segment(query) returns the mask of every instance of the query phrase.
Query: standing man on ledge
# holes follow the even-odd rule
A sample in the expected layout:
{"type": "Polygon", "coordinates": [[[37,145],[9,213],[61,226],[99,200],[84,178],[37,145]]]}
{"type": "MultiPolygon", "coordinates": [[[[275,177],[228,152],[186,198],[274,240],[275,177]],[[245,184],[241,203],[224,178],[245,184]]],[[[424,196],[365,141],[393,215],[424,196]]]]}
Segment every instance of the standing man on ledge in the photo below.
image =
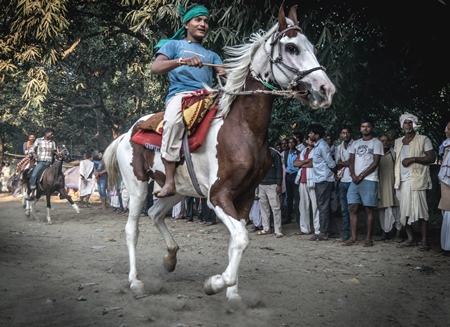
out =
{"type": "Polygon", "coordinates": [[[160,40],[154,48],[160,48],[156,54],[156,58],[151,68],[153,74],[168,74],[170,82],[169,92],[166,98],[166,107],[164,117],[161,153],[166,175],[165,184],[159,191],[155,192],[155,196],[160,198],[174,195],[176,191],[174,176],[177,163],[180,159],[180,152],[184,128],[181,109],[182,98],[188,93],[200,89],[204,89],[204,85],[212,86],[213,73],[224,74],[224,69],[220,67],[203,66],[204,63],[219,65],[223,64],[220,58],[215,52],[205,49],[201,44],[209,29],[209,12],[203,5],[192,5],[185,12],[181,6],[178,10],[182,18],[182,28],[176,32],[172,38],[160,40]]]}

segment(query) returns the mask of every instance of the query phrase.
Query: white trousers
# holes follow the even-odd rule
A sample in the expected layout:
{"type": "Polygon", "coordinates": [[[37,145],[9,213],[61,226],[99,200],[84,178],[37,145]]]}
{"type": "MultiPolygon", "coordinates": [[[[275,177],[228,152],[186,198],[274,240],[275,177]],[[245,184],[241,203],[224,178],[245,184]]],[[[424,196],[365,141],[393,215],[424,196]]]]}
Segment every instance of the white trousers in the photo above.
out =
{"type": "Polygon", "coordinates": [[[183,134],[185,127],[182,116],[181,106],[182,98],[188,93],[177,93],[168,100],[164,115],[162,140],[161,149],[161,154],[163,158],[170,162],[176,162],[180,160],[180,150],[181,150],[183,134]]]}
{"type": "Polygon", "coordinates": [[[300,222],[300,231],[308,234],[311,232],[310,219],[310,213],[312,209],[314,229],[315,233],[318,234],[320,233],[320,227],[319,212],[317,206],[315,190],[316,189],[307,187],[307,183],[300,183],[299,186],[300,202],[299,200],[300,222]]]}
{"type": "Polygon", "coordinates": [[[442,249],[446,251],[450,251],[450,211],[446,211],[442,210],[443,220],[441,230],[441,245],[442,249]]]}
{"type": "Polygon", "coordinates": [[[260,209],[262,221],[263,229],[266,231],[270,231],[270,212],[272,209],[274,221],[274,229],[275,233],[282,233],[281,222],[282,221],[281,214],[281,205],[280,196],[276,192],[277,184],[273,184],[269,185],[259,185],[259,197],[260,209]]]}

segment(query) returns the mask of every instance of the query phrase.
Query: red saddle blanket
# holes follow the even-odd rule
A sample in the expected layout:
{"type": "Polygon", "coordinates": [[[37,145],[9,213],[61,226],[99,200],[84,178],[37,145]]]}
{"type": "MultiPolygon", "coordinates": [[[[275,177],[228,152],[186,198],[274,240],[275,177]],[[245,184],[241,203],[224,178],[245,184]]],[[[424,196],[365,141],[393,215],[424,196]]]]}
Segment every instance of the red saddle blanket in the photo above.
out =
{"type": "MultiPolygon", "coordinates": [[[[209,110],[195,131],[188,139],[190,151],[193,152],[197,149],[203,144],[212,121],[216,114],[217,110],[216,108],[209,110]]],[[[149,131],[141,129],[133,135],[131,140],[136,143],[144,146],[149,149],[154,149],[159,150],[161,146],[162,135],[154,131],[149,131]]]]}
{"type": "MultiPolygon", "coordinates": [[[[190,93],[183,97],[181,106],[183,119],[185,124],[188,128],[188,138],[190,151],[193,152],[202,145],[204,141],[212,120],[217,112],[215,105],[217,94],[211,94],[206,90],[198,90],[190,93]]],[[[131,140],[136,143],[144,146],[149,149],[154,149],[159,150],[161,146],[163,127],[163,111],[153,115],[145,121],[139,122],[136,126],[139,130],[133,135],[131,140]]]]}

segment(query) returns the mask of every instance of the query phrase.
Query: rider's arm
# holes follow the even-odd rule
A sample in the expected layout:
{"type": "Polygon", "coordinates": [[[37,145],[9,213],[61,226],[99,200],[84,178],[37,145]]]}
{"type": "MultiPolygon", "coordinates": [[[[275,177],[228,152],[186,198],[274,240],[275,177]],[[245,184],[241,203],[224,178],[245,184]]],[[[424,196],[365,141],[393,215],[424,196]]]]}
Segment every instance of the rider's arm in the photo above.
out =
{"type": "Polygon", "coordinates": [[[170,60],[167,56],[161,54],[156,57],[156,58],[154,62],[151,67],[151,72],[154,74],[165,74],[176,68],[180,66],[179,59],[174,59],[170,60]]]}
{"type": "Polygon", "coordinates": [[[151,67],[151,72],[154,74],[165,74],[182,65],[185,65],[193,67],[197,67],[201,68],[203,66],[201,60],[197,57],[188,57],[184,58],[182,57],[174,59],[169,59],[166,55],[159,54],[156,58],[151,67]]]}

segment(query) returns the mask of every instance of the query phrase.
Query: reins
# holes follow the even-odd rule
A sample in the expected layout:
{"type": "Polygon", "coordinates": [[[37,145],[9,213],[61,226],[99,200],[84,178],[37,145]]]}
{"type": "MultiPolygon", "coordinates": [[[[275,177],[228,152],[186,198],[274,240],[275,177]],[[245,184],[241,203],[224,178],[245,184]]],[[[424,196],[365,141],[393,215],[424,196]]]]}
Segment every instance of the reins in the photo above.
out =
{"type": "Polygon", "coordinates": [[[225,94],[235,96],[244,95],[267,94],[267,95],[280,96],[290,98],[304,97],[308,94],[308,90],[300,91],[293,90],[301,80],[309,74],[315,71],[320,70],[326,71],[326,68],[322,66],[318,66],[307,70],[298,70],[298,69],[287,65],[283,60],[280,41],[288,32],[293,30],[303,34],[302,29],[298,26],[290,26],[280,32],[273,33],[269,44],[271,47],[271,52],[267,51],[266,44],[269,39],[265,39],[263,46],[264,51],[270,62],[270,69],[275,82],[278,86],[280,85],[277,80],[273,71],[273,66],[276,66],[286,77],[290,81],[288,89],[280,89],[273,85],[265,81],[255,73],[252,67],[250,67],[250,71],[253,78],[265,86],[269,90],[256,90],[231,92],[226,89],[218,77],[218,87],[219,91],[225,94]],[[286,70],[295,73],[296,77],[293,79],[287,74],[286,70]],[[278,54],[277,58],[274,58],[274,49],[278,43],[278,54]]]}

